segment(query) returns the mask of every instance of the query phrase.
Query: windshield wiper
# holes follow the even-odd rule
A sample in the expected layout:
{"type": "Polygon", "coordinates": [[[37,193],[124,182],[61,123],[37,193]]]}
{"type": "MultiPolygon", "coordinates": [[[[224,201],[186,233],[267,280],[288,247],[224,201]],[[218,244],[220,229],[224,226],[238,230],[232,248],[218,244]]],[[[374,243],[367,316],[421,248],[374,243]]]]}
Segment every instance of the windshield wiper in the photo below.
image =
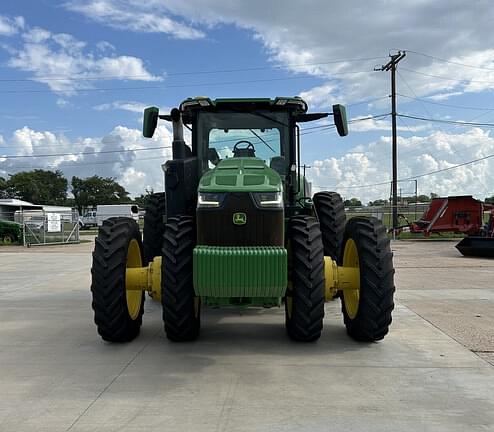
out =
{"type": "Polygon", "coordinates": [[[259,135],[252,129],[249,129],[250,132],[260,140],[274,153],[276,153],[274,149],[259,135]]]}

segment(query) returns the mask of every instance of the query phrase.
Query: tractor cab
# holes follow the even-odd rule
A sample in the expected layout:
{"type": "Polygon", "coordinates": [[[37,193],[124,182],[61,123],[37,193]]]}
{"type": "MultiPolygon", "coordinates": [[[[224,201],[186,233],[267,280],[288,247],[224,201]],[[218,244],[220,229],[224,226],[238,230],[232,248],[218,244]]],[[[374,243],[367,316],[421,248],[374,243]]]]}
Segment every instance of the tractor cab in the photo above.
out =
{"type": "Polygon", "coordinates": [[[147,137],[152,137],[159,118],[172,122],[174,134],[173,149],[173,159],[164,165],[166,190],[175,191],[179,188],[183,190],[184,201],[179,208],[173,203],[167,202],[167,215],[189,213],[195,207],[197,194],[200,200],[201,190],[215,192],[223,192],[225,188],[240,188],[246,191],[264,192],[264,181],[259,174],[260,162],[266,167],[271,181],[268,185],[274,185],[276,173],[279,177],[279,192],[283,194],[284,207],[299,207],[298,199],[305,195],[304,184],[300,171],[300,144],[299,123],[316,120],[332,115],[339,134],[344,137],[348,133],[345,108],[341,105],[333,105],[333,113],[307,113],[307,104],[299,97],[267,99],[219,99],[213,100],[203,97],[185,99],[170,115],[160,115],[158,108],[152,107],[145,110],[143,134],[147,137]],[[183,137],[183,124],[191,130],[191,141],[186,144],[183,137]],[[187,175],[186,185],[178,186],[177,173],[187,175]],[[244,169],[233,173],[232,168],[242,163],[244,169]],[[240,161],[246,158],[252,160],[251,164],[240,161]]]}

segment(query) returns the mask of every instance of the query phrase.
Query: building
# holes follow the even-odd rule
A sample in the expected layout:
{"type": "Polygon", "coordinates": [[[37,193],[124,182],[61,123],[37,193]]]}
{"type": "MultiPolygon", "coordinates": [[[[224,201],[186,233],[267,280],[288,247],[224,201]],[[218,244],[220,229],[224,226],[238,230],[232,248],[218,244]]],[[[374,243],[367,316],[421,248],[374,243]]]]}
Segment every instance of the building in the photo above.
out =
{"type": "Polygon", "coordinates": [[[15,213],[17,211],[29,212],[30,213],[38,211],[43,211],[46,213],[58,213],[63,214],[72,215],[73,211],[71,207],[56,206],[48,205],[35,204],[17,199],[0,199],[0,219],[14,221],[15,213]]]}
{"type": "Polygon", "coordinates": [[[43,210],[43,206],[24,201],[17,199],[0,199],[0,219],[13,221],[14,219],[15,212],[19,210],[43,210]]]}

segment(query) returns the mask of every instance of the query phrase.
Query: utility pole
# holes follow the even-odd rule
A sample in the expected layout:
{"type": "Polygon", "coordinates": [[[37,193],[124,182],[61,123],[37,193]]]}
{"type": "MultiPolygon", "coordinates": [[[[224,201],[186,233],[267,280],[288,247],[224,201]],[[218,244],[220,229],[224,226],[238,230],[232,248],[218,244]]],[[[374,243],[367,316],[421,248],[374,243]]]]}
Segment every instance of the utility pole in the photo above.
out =
{"type": "Polygon", "coordinates": [[[391,61],[379,68],[373,69],[376,71],[391,71],[391,89],[392,109],[391,113],[392,119],[392,219],[393,239],[396,239],[396,230],[398,226],[398,216],[397,207],[398,203],[397,190],[397,134],[396,119],[397,115],[396,106],[396,77],[395,79],[397,65],[406,55],[406,51],[398,51],[397,54],[389,55],[391,61]]]}
{"type": "Polygon", "coordinates": [[[303,175],[305,179],[306,173],[306,168],[310,168],[309,169],[313,167],[305,164],[303,164],[303,175]]]}
{"type": "Polygon", "coordinates": [[[313,167],[305,164],[303,164],[303,175],[304,179],[303,183],[304,187],[304,196],[306,196],[307,192],[311,193],[311,191],[306,191],[305,188],[306,179],[305,181],[306,175],[306,168],[311,168],[313,167]]]}
{"type": "Polygon", "coordinates": [[[418,192],[418,181],[417,179],[413,180],[415,181],[415,221],[417,220],[417,216],[418,192]]]}

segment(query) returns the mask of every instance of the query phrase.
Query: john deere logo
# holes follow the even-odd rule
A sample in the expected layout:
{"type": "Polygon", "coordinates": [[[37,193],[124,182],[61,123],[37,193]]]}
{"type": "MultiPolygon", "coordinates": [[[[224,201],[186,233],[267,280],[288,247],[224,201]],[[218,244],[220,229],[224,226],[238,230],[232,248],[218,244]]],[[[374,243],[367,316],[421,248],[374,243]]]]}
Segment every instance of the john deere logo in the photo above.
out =
{"type": "Polygon", "coordinates": [[[238,212],[233,214],[233,223],[236,225],[245,225],[247,221],[247,217],[245,213],[242,212],[238,212]]]}

